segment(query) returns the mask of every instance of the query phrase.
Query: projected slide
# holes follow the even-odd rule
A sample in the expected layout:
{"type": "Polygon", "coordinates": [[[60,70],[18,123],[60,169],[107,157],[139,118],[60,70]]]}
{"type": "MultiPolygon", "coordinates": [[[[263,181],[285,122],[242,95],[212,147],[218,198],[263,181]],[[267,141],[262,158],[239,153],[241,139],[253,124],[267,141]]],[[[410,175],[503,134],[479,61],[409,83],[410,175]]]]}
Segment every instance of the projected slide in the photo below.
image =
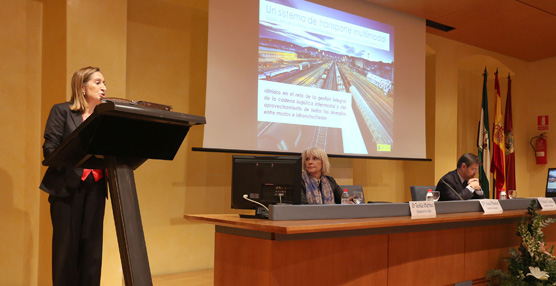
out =
{"type": "Polygon", "coordinates": [[[257,149],[286,151],[303,149],[310,146],[318,146],[330,153],[363,154],[390,153],[397,143],[393,141],[394,119],[394,27],[385,24],[304,1],[295,0],[273,1],[259,0],[258,86],[257,103],[257,149]]]}
{"type": "Polygon", "coordinates": [[[269,154],[296,154],[311,146],[321,147],[331,156],[404,159],[426,159],[425,96],[425,64],[426,46],[425,19],[393,10],[361,0],[309,0],[245,0],[239,1],[209,0],[206,102],[205,116],[207,120],[203,133],[203,149],[269,154]]]}

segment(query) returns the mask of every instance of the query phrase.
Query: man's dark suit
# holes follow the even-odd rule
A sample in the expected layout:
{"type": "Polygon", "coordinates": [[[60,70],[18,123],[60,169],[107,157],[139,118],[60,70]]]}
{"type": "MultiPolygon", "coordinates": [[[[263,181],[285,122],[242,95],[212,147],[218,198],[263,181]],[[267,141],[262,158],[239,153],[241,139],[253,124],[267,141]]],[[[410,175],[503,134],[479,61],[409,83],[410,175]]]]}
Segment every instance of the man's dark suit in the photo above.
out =
{"type": "Polygon", "coordinates": [[[478,195],[476,191],[472,193],[466,187],[461,181],[456,169],[448,173],[441,178],[437,184],[436,191],[440,191],[440,201],[460,200],[477,199],[483,199],[485,195],[478,195]]]}
{"type": "MultiPolygon", "coordinates": [[[[102,257],[103,222],[107,189],[104,177],[96,183],[91,172],[85,181],[82,180],[83,168],[49,167],[41,182],[40,189],[50,194],[49,198],[51,218],[53,227],[52,248],[52,271],[53,285],[99,285],[102,257]]],[[[45,128],[43,151],[45,158],[53,152],[83,121],[81,112],[70,110],[70,103],[55,104],[50,112],[45,128]]]]}

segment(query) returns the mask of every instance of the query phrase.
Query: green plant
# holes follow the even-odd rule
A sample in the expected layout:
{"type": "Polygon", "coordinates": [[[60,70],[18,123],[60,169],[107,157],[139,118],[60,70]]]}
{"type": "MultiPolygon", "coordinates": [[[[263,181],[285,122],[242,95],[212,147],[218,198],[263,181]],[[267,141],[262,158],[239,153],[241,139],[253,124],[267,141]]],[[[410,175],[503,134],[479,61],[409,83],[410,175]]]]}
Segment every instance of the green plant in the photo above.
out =
{"type": "Polygon", "coordinates": [[[510,256],[504,259],[508,264],[507,271],[495,269],[488,271],[486,277],[489,281],[489,285],[552,285],[556,285],[556,258],[552,254],[554,250],[554,245],[548,252],[545,245],[545,237],[542,229],[552,223],[556,221],[555,219],[547,218],[535,210],[536,200],[532,200],[528,210],[529,217],[524,217],[519,224],[517,228],[516,235],[521,236],[521,245],[517,248],[511,248],[509,252],[510,256]]]}

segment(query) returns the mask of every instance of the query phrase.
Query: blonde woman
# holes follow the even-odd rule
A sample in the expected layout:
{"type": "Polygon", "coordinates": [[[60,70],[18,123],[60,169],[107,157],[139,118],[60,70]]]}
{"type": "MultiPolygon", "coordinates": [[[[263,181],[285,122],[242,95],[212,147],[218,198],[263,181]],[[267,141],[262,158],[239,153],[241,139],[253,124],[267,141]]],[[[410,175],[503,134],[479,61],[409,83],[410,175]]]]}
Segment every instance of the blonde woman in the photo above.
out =
{"type": "Polygon", "coordinates": [[[326,152],[319,148],[314,147],[306,149],[302,153],[302,162],[303,168],[302,179],[302,202],[310,204],[340,204],[341,200],[341,196],[343,191],[336,182],[333,177],[327,175],[329,171],[330,165],[326,152]]]}
{"type": "MultiPolygon", "coordinates": [[[[96,170],[66,167],[49,167],[46,172],[39,188],[49,194],[50,211],[53,229],[52,246],[52,273],[53,285],[100,285],[101,266],[102,256],[103,222],[107,192],[105,177],[103,170],[96,170]]],[[[45,128],[43,149],[44,157],[48,157],[80,124],[92,114],[95,108],[105,96],[106,88],[105,80],[99,68],[91,67],[85,67],[75,72],[71,81],[72,96],[70,101],[52,106],[45,128]]]]}

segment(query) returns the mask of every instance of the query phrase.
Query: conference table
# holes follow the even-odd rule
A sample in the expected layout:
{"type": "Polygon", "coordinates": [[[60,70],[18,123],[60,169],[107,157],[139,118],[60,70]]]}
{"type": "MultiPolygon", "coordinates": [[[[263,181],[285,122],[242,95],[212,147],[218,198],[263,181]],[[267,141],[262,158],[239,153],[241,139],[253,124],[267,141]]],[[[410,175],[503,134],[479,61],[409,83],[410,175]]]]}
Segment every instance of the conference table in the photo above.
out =
{"type": "MultiPolygon", "coordinates": [[[[190,221],[215,225],[215,247],[214,270],[215,285],[455,285],[487,285],[486,272],[491,269],[506,269],[503,259],[509,255],[509,249],[520,245],[520,239],[516,234],[516,226],[527,213],[527,209],[514,209],[498,214],[485,214],[479,211],[473,212],[437,214],[434,218],[413,219],[409,216],[375,217],[328,219],[277,220],[241,218],[236,214],[189,214],[184,217],[190,221]]],[[[556,226],[550,225],[544,229],[547,245],[551,247],[556,241],[556,226]]],[[[542,211],[543,215],[556,217],[556,211],[542,211]]]]}

